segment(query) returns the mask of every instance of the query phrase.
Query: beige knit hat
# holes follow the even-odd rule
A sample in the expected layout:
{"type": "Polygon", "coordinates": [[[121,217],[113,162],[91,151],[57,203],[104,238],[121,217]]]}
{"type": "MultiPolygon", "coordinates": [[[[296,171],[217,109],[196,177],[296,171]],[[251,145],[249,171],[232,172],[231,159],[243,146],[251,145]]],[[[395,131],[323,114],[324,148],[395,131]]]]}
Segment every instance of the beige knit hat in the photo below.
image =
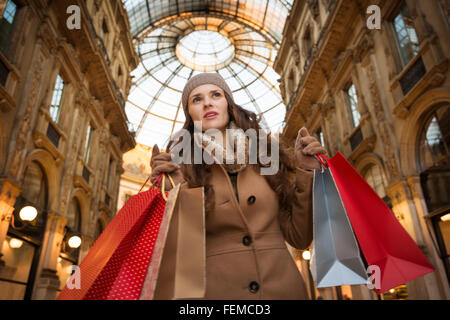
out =
{"type": "Polygon", "coordinates": [[[226,93],[226,97],[229,103],[234,102],[231,90],[223,78],[217,73],[201,73],[191,78],[186,84],[183,90],[182,97],[182,104],[186,117],[188,113],[188,99],[191,92],[197,87],[201,85],[208,84],[213,84],[221,88],[226,93]],[[228,100],[231,99],[231,101],[228,100]]]}

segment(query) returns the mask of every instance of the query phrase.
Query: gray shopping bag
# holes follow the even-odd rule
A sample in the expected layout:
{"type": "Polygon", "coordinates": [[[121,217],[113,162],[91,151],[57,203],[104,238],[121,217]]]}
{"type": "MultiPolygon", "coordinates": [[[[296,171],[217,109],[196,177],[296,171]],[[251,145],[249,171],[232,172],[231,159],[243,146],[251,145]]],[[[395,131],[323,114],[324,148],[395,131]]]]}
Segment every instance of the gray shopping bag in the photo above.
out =
{"type": "Polygon", "coordinates": [[[311,263],[311,269],[318,288],[343,285],[355,285],[368,283],[368,277],[360,253],[359,247],[346,212],[330,170],[326,169],[321,172],[316,170],[314,172],[313,195],[313,251],[314,257],[311,263]]]}

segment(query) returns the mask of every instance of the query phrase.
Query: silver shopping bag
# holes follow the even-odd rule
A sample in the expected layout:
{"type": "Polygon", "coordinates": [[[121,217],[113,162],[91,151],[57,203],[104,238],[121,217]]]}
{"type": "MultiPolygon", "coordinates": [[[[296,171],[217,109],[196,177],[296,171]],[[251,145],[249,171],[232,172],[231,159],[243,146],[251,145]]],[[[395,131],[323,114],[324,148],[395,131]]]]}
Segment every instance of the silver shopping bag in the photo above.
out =
{"type": "Polygon", "coordinates": [[[315,170],[314,174],[313,193],[313,259],[311,262],[311,270],[315,281],[318,288],[343,285],[347,285],[368,284],[368,277],[360,253],[359,247],[345,209],[334,181],[330,170],[324,168],[323,172],[315,170]]]}

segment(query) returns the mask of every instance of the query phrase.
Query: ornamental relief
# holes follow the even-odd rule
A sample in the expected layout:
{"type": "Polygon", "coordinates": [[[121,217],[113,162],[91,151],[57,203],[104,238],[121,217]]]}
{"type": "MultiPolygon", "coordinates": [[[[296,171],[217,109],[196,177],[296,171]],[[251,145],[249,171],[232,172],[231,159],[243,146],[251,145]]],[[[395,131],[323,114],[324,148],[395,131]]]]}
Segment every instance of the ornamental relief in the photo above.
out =
{"type": "Polygon", "coordinates": [[[33,110],[36,104],[37,98],[41,83],[42,73],[42,67],[45,60],[44,56],[40,50],[38,50],[34,64],[34,71],[33,73],[28,96],[25,102],[26,106],[23,117],[20,124],[20,129],[18,133],[17,138],[15,145],[15,151],[13,151],[13,155],[11,164],[8,173],[15,177],[17,177],[22,160],[27,140],[31,132],[31,123],[33,114],[33,110]]]}
{"type": "Polygon", "coordinates": [[[390,132],[384,112],[376,83],[375,76],[375,71],[372,63],[369,63],[366,69],[369,80],[370,86],[369,88],[375,113],[378,132],[380,139],[383,143],[383,150],[385,158],[385,165],[388,171],[390,181],[401,175],[400,174],[397,158],[392,143],[390,132]]]}

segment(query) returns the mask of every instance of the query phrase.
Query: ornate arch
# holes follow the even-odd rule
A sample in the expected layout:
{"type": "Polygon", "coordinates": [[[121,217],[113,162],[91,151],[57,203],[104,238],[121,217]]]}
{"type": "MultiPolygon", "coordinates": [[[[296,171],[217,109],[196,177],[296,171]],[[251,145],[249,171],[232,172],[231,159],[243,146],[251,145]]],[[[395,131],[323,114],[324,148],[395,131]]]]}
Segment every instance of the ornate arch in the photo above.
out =
{"type": "Polygon", "coordinates": [[[92,237],[95,238],[96,228],[98,222],[100,222],[103,230],[105,229],[109,222],[109,219],[107,214],[103,211],[101,211],[97,216],[94,221],[93,226],[94,224],[94,230],[92,230],[92,237]]]}
{"type": "Polygon", "coordinates": [[[90,199],[86,192],[81,188],[77,188],[73,190],[73,191],[70,199],[75,198],[77,199],[80,205],[81,213],[81,232],[83,235],[87,235],[89,231],[88,229],[89,225],[90,211],[90,199]]]}
{"type": "Polygon", "coordinates": [[[357,160],[354,166],[357,171],[363,176],[365,172],[370,165],[375,165],[379,166],[385,176],[386,176],[386,168],[385,168],[383,159],[378,154],[371,152],[369,153],[365,153],[357,159],[357,160]]]}
{"type": "Polygon", "coordinates": [[[28,167],[33,160],[39,163],[43,169],[47,179],[48,185],[48,210],[57,210],[58,206],[59,200],[60,175],[57,167],[56,162],[52,155],[48,152],[42,149],[35,149],[28,154],[24,164],[23,169],[19,176],[21,181],[23,180],[26,167],[28,167]]]}
{"type": "Polygon", "coordinates": [[[400,139],[400,163],[404,175],[409,176],[418,174],[419,170],[417,162],[417,154],[416,145],[419,134],[427,115],[438,105],[445,102],[450,103],[450,87],[441,87],[428,91],[420,97],[417,100],[410,108],[410,111],[406,120],[400,139]]]}

